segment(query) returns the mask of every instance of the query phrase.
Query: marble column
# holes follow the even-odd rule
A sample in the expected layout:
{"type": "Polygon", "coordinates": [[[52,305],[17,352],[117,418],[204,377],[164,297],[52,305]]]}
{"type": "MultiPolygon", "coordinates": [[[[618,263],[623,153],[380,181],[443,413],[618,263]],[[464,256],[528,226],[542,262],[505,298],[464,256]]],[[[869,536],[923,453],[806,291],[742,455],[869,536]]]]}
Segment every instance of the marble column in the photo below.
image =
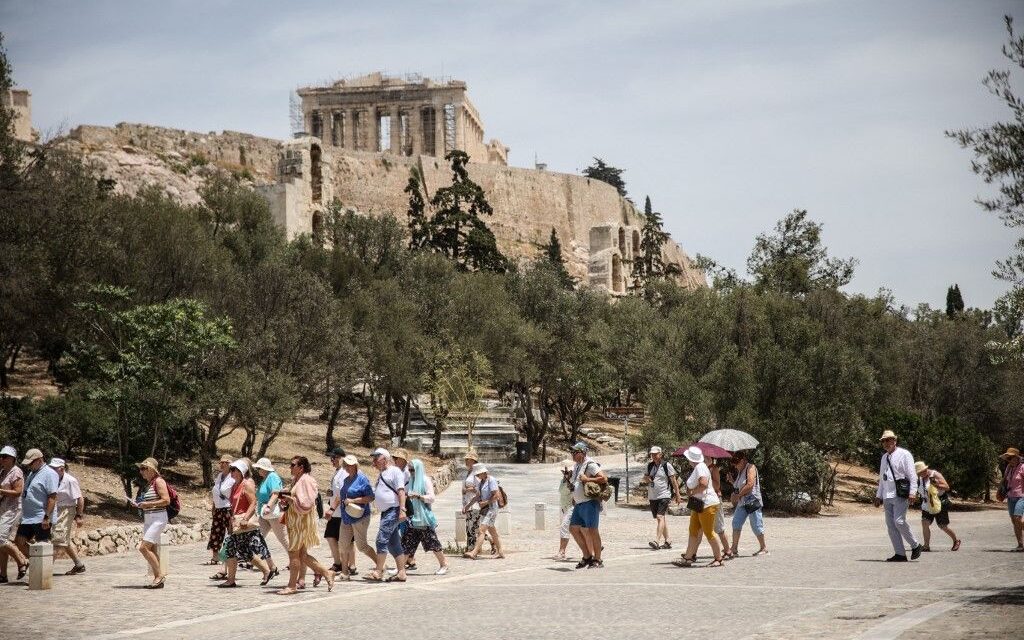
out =
{"type": "Polygon", "coordinates": [[[393,154],[398,155],[402,154],[401,144],[402,140],[401,131],[401,112],[398,106],[392,106],[390,109],[390,149],[393,154]]]}

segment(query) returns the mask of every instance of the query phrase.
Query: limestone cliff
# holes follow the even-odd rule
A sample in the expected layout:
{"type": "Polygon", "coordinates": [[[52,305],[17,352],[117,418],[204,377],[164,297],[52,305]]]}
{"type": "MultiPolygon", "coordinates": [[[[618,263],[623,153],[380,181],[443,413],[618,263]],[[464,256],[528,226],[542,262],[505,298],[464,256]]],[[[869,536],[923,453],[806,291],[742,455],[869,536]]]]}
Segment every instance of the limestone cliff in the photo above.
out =
{"type": "MultiPolygon", "coordinates": [[[[79,126],[63,142],[84,155],[102,175],[115,179],[119,190],[133,194],[146,185],[157,185],[184,203],[197,203],[202,183],[212,170],[229,171],[266,194],[276,219],[292,235],[313,230],[316,209],[334,198],[344,206],[372,215],[393,215],[404,221],[407,197],[403,192],[412,165],[420,164],[429,194],[451,180],[445,161],[429,156],[408,157],[391,154],[321,149],[316,138],[282,141],[229,131],[205,134],[143,125],[121,123],[115,127],[79,126]],[[311,182],[320,180],[325,184],[311,187],[311,182]]],[[[495,213],[488,221],[503,252],[515,259],[534,258],[554,227],[562,241],[568,270],[584,283],[621,294],[629,287],[629,263],[638,251],[643,216],[611,186],[582,176],[488,164],[470,163],[470,176],[483,187],[495,213]]],[[[680,284],[693,288],[706,286],[706,278],[677,243],[670,241],[662,248],[665,260],[680,267],[680,284]]]]}

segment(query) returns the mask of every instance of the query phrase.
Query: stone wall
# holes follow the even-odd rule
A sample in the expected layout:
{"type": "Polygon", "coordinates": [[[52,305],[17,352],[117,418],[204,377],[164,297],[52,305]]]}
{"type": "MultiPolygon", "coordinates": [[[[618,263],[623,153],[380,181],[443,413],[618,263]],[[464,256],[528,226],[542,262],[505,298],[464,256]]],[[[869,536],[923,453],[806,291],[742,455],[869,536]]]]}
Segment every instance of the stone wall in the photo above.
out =
{"type": "MultiPolygon", "coordinates": [[[[80,554],[92,556],[134,551],[142,540],[142,525],[124,525],[122,526],[111,526],[90,531],[78,531],[73,534],[73,540],[80,554]]],[[[208,537],[210,526],[209,522],[190,524],[171,524],[165,530],[174,545],[187,544],[204,540],[208,537]]]]}

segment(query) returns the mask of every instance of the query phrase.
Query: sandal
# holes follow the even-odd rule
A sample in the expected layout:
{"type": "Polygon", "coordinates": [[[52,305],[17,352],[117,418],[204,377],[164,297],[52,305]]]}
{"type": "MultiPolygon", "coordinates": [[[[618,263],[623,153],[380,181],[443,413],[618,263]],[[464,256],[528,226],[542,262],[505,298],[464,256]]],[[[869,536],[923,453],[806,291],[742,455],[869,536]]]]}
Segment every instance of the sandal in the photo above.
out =
{"type": "Polygon", "coordinates": [[[672,549],[672,546],[670,542],[666,541],[660,547],[660,549],[672,549]]]}
{"type": "Polygon", "coordinates": [[[210,559],[209,561],[201,563],[200,567],[201,566],[216,566],[221,564],[220,560],[214,559],[210,559]]]}
{"type": "Polygon", "coordinates": [[[328,592],[331,592],[335,583],[335,571],[329,571],[326,577],[328,592]]]}
{"type": "Polygon", "coordinates": [[[723,567],[724,565],[723,560],[721,559],[715,559],[707,565],[705,566],[708,568],[714,568],[723,567]]]}
{"type": "Polygon", "coordinates": [[[655,541],[649,541],[648,544],[651,549],[656,550],[660,549],[660,545],[655,541]]]}
{"type": "Polygon", "coordinates": [[[314,576],[313,585],[314,588],[318,587],[321,581],[323,580],[324,576],[323,576],[319,574],[315,574],[314,576]]]}
{"type": "Polygon", "coordinates": [[[464,558],[470,559],[472,560],[476,560],[476,556],[469,553],[470,552],[466,552],[462,554],[463,559],[464,558]]]}
{"type": "Polygon", "coordinates": [[[216,586],[219,588],[235,588],[239,586],[236,582],[226,582],[216,586]]]}
{"type": "Polygon", "coordinates": [[[228,576],[226,572],[219,572],[209,577],[210,580],[220,581],[227,580],[228,576]]]}
{"type": "Polygon", "coordinates": [[[677,560],[673,560],[672,563],[675,566],[682,568],[690,567],[696,559],[695,556],[693,559],[689,558],[683,554],[681,558],[677,560]]]}
{"type": "Polygon", "coordinates": [[[766,549],[759,549],[759,550],[752,554],[752,556],[769,556],[770,552],[766,549]]]}
{"type": "Polygon", "coordinates": [[[406,565],[406,569],[409,570],[413,570],[413,571],[417,569],[417,565],[414,563],[407,563],[406,565]]]}
{"type": "Polygon", "coordinates": [[[951,551],[958,551],[962,543],[962,540],[958,539],[956,539],[952,547],[951,551]]]}
{"type": "Polygon", "coordinates": [[[285,588],[274,592],[278,595],[293,595],[297,594],[297,589],[285,588]]]}
{"type": "Polygon", "coordinates": [[[384,578],[380,574],[375,571],[368,574],[363,576],[363,580],[366,581],[378,583],[384,582],[384,578]]]}
{"type": "Polygon", "coordinates": [[[24,565],[18,565],[18,569],[17,578],[19,580],[23,579],[27,573],[29,569],[29,563],[25,563],[24,565]]]}
{"type": "Polygon", "coordinates": [[[269,573],[265,575],[263,580],[260,584],[260,586],[266,586],[271,580],[279,575],[281,573],[276,567],[269,572],[269,573]]]}
{"type": "Polygon", "coordinates": [[[395,576],[390,576],[383,581],[387,583],[397,582],[402,583],[406,582],[406,577],[401,577],[394,575],[395,576]]]}

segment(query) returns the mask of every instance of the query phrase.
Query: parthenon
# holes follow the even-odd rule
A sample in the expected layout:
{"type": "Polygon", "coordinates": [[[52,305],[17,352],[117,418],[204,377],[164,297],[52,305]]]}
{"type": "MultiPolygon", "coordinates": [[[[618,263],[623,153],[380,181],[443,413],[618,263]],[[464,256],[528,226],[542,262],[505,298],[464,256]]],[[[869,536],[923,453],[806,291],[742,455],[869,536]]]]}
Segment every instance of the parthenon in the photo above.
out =
{"type": "Polygon", "coordinates": [[[468,98],[466,83],[458,80],[436,81],[416,75],[392,77],[376,72],[352,79],[340,80],[328,85],[304,87],[298,90],[305,132],[321,140],[325,146],[352,151],[382,152],[405,156],[425,155],[439,157],[454,149],[465,151],[475,163],[506,165],[509,149],[496,139],[484,143],[484,127],[478,111],[468,98]]]}

